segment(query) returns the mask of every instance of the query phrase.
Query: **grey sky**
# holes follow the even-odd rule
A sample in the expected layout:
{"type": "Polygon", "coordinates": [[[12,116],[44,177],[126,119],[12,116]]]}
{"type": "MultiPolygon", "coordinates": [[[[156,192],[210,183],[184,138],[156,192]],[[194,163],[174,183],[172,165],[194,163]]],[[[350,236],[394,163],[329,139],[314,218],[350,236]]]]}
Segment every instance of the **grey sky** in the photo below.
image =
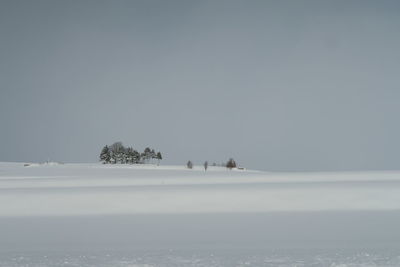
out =
{"type": "Polygon", "coordinates": [[[164,152],[167,164],[184,164],[189,158],[197,165],[206,160],[220,162],[232,156],[245,167],[267,170],[343,170],[400,169],[400,125],[398,121],[400,110],[400,1],[14,1],[0,0],[0,161],[43,161],[47,159],[69,162],[95,162],[102,146],[118,140],[141,150],[148,145],[164,152]]]}

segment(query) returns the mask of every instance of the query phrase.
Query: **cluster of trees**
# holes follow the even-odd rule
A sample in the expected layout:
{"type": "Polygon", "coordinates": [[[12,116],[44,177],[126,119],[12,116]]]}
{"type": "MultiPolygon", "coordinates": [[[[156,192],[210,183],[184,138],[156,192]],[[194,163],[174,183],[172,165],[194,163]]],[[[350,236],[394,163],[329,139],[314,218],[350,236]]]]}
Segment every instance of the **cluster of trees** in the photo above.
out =
{"type": "MultiPolygon", "coordinates": [[[[230,158],[226,164],[222,164],[221,166],[225,166],[225,167],[230,169],[235,168],[238,166],[233,158],[230,158]]],[[[186,165],[186,166],[188,169],[192,169],[193,168],[193,164],[192,161],[189,160],[186,165]]],[[[208,163],[206,160],[203,165],[203,166],[206,172],[208,167],[208,163]]],[[[215,163],[213,163],[213,166],[217,166],[217,164],[215,163]]]]}
{"type": "Polygon", "coordinates": [[[157,160],[158,165],[162,157],[161,152],[155,152],[155,150],[148,147],[141,153],[137,151],[131,147],[124,147],[121,142],[116,142],[109,146],[107,145],[102,148],[100,155],[100,161],[104,164],[141,164],[148,163],[153,160],[157,160]]]}

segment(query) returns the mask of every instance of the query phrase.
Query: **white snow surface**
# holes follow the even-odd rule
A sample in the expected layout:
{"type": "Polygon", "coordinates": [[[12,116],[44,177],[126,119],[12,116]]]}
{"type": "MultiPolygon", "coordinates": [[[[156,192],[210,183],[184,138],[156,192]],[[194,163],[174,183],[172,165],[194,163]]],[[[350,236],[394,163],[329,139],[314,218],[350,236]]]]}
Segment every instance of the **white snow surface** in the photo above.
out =
{"type": "Polygon", "coordinates": [[[75,164],[44,164],[0,163],[0,266],[231,266],[400,266],[400,172],[389,171],[325,173],[282,173],[241,170],[229,170],[219,167],[210,167],[207,172],[199,166],[190,171],[183,166],[75,164]]]}
{"type": "Polygon", "coordinates": [[[400,210],[400,172],[354,172],[332,173],[280,173],[252,171],[229,170],[219,167],[210,167],[206,173],[201,166],[190,170],[182,166],[129,165],[75,164],[46,165],[32,164],[26,167],[20,163],[0,163],[0,216],[104,215],[109,214],[147,214],[265,212],[293,211],[366,210],[400,210]]]}

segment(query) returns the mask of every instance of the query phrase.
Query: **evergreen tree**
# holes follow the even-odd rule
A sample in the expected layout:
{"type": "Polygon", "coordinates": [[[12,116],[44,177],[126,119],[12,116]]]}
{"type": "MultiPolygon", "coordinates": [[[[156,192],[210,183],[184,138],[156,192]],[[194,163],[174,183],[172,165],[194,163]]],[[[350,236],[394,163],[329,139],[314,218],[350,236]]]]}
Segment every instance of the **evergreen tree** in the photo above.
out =
{"type": "Polygon", "coordinates": [[[112,153],[112,156],[114,163],[124,163],[126,162],[125,157],[126,159],[125,150],[126,150],[122,143],[123,142],[116,142],[110,146],[110,149],[112,153]]]}
{"type": "Polygon", "coordinates": [[[159,164],[162,159],[162,157],[161,152],[157,152],[156,157],[157,161],[158,159],[158,164],[156,165],[160,165],[159,164]]]}
{"type": "Polygon", "coordinates": [[[157,154],[156,154],[154,149],[151,149],[150,155],[151,159],[157,159],[157,154]]]}
{"type": "Polygon", "coordinates": [[[127,164],[129,163],[129,159],[128,161],[129,155],[128,148],[124,148],[124,150],[122,152],[122,163],[127,164]]]}
{"type": "Polygon", "coordinates": [[[110,159],[111,157],[110,162],[112,164],[116,164],[117,162],[117,158],[115,153],[111,150],[110,153],[110,159]]]}
{"type": "Polygon", "coordinates": [[[151,149],[148,147],[147,146],[142,154],[142,158],[145,163],[148,163],[150,161],[151,157],[151,149]]]}
{"type": "Polygon", "coordinates": [[[105,146],[104,146],[100,154],[100,161],[104,164],[110,163],[111,158],[110,151],[107,145],[105,146]]]}
{"type": "Polygon", "coordinates": [[[126,153],[126,157],[125,159],[127,164],[133,164],[134,162],[134,155],[133,151],[134,151],[132,147],[128,147],[126,150],[125,155],[126,153]]]}
{"type": "Polygon", "coordinates": [[[124,162],[125,164],[125,152],[123,148],[122,148],[116,151],[116,157],[117,163],[123,164],[124,162]]]}

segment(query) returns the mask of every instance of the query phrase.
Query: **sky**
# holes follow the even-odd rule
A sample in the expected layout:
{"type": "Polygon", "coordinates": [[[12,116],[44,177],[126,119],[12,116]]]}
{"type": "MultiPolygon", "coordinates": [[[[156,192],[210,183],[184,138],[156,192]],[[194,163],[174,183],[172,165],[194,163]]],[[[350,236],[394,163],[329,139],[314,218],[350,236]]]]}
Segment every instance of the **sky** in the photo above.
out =
{"type": "Polygon", "coordinates": [[[102,146],[118,140],[141,151],[147,146],[163,152],[164,164],[185,164],[189,159],[196,165],[205,161],[221,163],[232,157],[242,166],[253,169],[276,171],[400,170],[400,33],[400,1],[256,1],[106,1],[0,0],[0,161],[42,162],[48,159],[63,162],[96,162],[102,146]]]}

